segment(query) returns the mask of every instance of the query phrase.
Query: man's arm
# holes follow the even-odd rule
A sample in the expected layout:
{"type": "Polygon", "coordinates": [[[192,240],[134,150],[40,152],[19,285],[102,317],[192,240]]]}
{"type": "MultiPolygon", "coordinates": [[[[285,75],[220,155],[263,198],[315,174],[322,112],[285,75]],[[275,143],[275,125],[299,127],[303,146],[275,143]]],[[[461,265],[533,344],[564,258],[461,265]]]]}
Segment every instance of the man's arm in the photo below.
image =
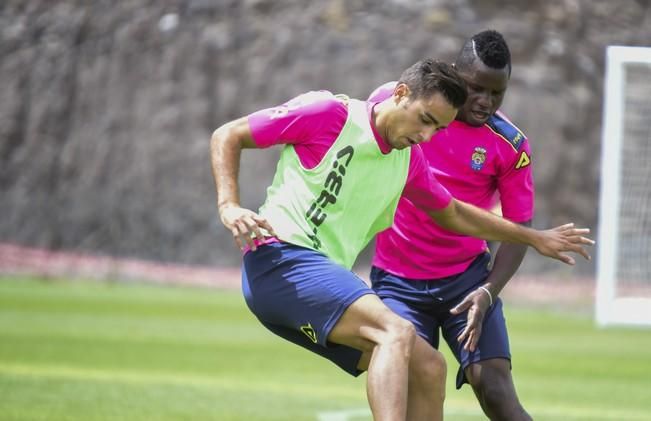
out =
{"type": "MultiPolygon", "coordinates": [[[[527,246],[522,244],[508,243],[501,243],[495,255],[493,266],[484,286],[491,294],[491,298],[495,299],[513,276],[520,266],[527,252],[527,246]]],[[[533,221],[529,221],[519,224],[527,227],[531,227],[533,221]]]]}
{"type": "Polygon", "coordinates": [[[247,117],[243,117],[225,124],[217,129],[212,135],[210,143],[212,171],[215,181],[218,201],[217,205],[222,223],[232,232],[234,239],[242,250],[245,241],[252,250],[256,250],[252,235],[261,240],[265,238],[259,228],[265,228],[271,235],[276,235],[267,221],[251,210],[245,209],[240,206],[238,179],[241,150],[245,148],[256,148],[247,117]]]}
{"type": "Polygon", "coordinates": [[[574,228],[573,224],[567,224],[549,230],[541,231],[519,225],[499,217],[493,214],[466,203],[453,199],[447,207],[439,211],[427,210],[428,214],[443,228],[463,234],[488,240],[525,244],[532,246],[541,254],[548,257],[554,258],[571,265],[575,264],[574,259],[563,252],[575,252],[589,260],[590,256],[582,245],[593,245],[594,241],[582,236],[591,230],[584,228],[574,228]]]}
{"type": "MultiPolygon", "coordinates": [[[[466,327],[457,338],[460,343],[466,341],[464,347],[471,352],[475,350],[482,332],[484,316],[501,291],[518,269],[527,251],[527,246],[523,244],[509,243],[501,243],[496,254],[491,271],[482,287],[471,292],[456,306],[450,310],[452,314],[459,314],[468,311],[466,327]]],[[[528,227],[531,227],[531,220],[520,224],[528,227]]]]}

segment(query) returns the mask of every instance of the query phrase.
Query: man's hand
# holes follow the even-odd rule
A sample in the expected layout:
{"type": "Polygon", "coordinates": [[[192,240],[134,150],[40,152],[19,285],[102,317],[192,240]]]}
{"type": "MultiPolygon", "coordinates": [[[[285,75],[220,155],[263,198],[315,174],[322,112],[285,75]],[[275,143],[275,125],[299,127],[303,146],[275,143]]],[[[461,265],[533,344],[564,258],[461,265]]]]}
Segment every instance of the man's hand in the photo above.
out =
{"type": "Polygon", "coordinates": [[[570,223],[543,231],[539,231],[540,236],[533,246],[539,253],[545,256],[557,259],[569,265],[574,265],[575,261],[572,257],[562,252],[573,252],[581,255],[589,261],[591,257],[582,245],[594,245],[595,241],[583,236],[591,231],[587,228],[574,228],[574,223],[570,223]]]}
{"type": "Polygon", "coordinates": [[[222,222],[231,232],[235,241],[240,249],[243,250],[246,243],[253,252],[257,248],[253,239],[264,240],[265,235],[262,233],[261,228],[265,229],[270,236],[276,236],[275,232],[267,220],[256,213],[248,209],[233,205],[220,207],[220,217],[222,222]]]}
{"type": "Polygon", "coordinates": [[[490,305],[491,300],[488,296],[486,291],[478,288],[467,295],[462,302],[450,310],[452,314],[456,315],[468,310],[466,327],[457,338],[459,343],[465,342],[464,349],[471,352],[475,351],[482,332],[482,328],[484,317],[490,305]]]}

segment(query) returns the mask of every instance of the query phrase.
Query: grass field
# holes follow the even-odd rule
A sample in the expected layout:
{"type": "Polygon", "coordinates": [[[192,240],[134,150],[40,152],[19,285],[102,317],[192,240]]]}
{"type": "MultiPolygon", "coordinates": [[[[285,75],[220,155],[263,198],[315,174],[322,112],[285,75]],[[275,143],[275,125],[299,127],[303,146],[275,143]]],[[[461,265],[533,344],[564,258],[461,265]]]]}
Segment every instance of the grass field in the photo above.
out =
{"type": "MultiPolygon", "coordinates": [[[[0,278],[0,420],[166,420],[355,421],[370,420],[364,392],[365,377],[351,378],[326,361],[286,343],[265,331],[248,311],[238,292],[207,289],[109,283],[61,282],[0,278]]],[[[597,330],[589,316],[506,307],[514,357],[514,372],[521,399],[536,420],[651,420],[651,330],[617,329],[597,330]]],[[[457,363],[446,353],[450,368],[446,414],[450,420],[484,420],[468,386],[457,392],[452,383],[457,363]]]]}

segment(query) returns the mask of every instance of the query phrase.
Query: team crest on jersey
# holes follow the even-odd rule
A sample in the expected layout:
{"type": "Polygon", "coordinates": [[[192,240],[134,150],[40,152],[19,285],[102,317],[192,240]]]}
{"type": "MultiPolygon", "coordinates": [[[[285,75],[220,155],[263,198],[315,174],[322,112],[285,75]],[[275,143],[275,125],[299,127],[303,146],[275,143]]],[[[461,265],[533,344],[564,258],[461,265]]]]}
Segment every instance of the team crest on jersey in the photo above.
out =
{"type": "Polygon", "coordinates": [[[476,171],[482,170],[484,164],[486,160],[486,149],[481,147],[475,147],[471,159],[471,168],[476,171]]]}

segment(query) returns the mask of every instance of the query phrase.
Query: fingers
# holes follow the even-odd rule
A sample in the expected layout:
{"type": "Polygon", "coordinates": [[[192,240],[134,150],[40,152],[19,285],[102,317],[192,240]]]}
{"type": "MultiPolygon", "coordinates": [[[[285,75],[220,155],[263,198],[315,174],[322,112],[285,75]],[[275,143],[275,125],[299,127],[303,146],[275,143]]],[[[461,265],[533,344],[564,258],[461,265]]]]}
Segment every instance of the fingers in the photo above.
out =
{"type": "Polygon", "coordinates": [[[586,244],[590,245],[594,244],[594,241],[587,239],[581,240],[583,239],[577,239],[575,240],[570,240],[570,243],[561,251],[570,251],[578,254],[582,256],[587,260],[591,260],[591,256],[588,252],[581,244],[586,244]],[[588,240],[587,243],[583,240],[588,240]]]}
{"type": "Polygon", "coordinates": [[[277,237],[277,235],[274,230],[273,228],[266,219],[258,215],[254,215],[254,219],[260,227],[266,230],[269,234],[271,236],[277,237]]]}
{"type": "Polygon", "coordinates": [[[591,257],[589,253],[583,247],[577,246],[573,251],[578,254],[579,254],[585,258],[587,260],[591,260],[591,257]]]}
{"type": "Polygon", "coordinates": [[[555,231],[564,231],[570,229],[574,227],[574,223],[568,223],[554,228],[555,231]]]}
{"type": "Polygon", "coordinates": [[[239,220],[234,221],[232,231],[234,239],[238,246],[240,250],[244,250],[244,242],[251,250],[255,251],[256,249],[255,242],[251,236],[251,232],[250,227],[241,219],[237,219],[239,220]]]}
{"type": "Polygon", "coordinates": [[[481,323],[483,319],[483,316],[480,316],[479,312],[471,310],[468,315],[468,321],[466,326],[460,335],[456,338],[459,343],[464,343],[464,349],[468,351],[472,352],[476,349],[481,333],[481,323]]]}
{"type": "Polygon", "coordinates": [[[243,248],[243,244],[241,240],[241,235],[239,227],[235,224],[231,227],[231,232],[236,243],[239,249],[242,250],[243,248]]]}
{"type": "Polygon", "coordinates": [[[253,235],[258,240],[262,241],[264,240],[264,236],[262,233],[258,224],[254,219],[254,218],[250,216],[246,216],[242,219],[247,228],[248,233],[253,235]]]}
{"type": "Polygon", "coordinates": [[[566,264],[573,266],[576,262],[575,261],[571,256],[559,253],[558,257],[556,258],[566,264]]]}
{"type": "Polygon", "coordinates": [[[589,245],[593,245],[597,242],[589,238],[581,236],[574,236],[576,237],[571,237],[570,240],[572,243],[589,245]]]}
{"type": "MultiPolygon", "coordinates": [[[[588,228],[574,228],[574,223],[569,223],[557,227],[552,230],[562,233],[568,237],[578,237],[589,234],[592,231],[588,228]]],[[[583,237],[580,237],[587,241],[586,244],[594,244],[594,241],[583,237]]]]}
{"type": "Polygon", "coordinates": [[[476,328],[472,329],[464,347],[467,351],[473,352],[476,350],[481,334],[481,324],[479,324],[476,328]]]}
{"type": "Polygon", "coordinates": [[[266,235],[277,236],[274,230],[266,219],[247,209],[236,207],[222,211],[221,215],[222,221],[230,230],[239,249],[243,251],[246,246],[253,251],[257,250],[256,241],[264,241],[266,235]],[[268,231],[265,234],[263,230],[268,231]]]}
{"type": "Polygon", "coordinates": [[[461,313],[467,310],[472,305],[472,301],[471,301],[467,298],[466,298],[459,304],[450,310],[450,313],[456,315],[461,313]]]}
{"type": "Polygon", "coordinates": [[[542,254],[559,260],[568,265],[575,265],[577,261],[563,252],[572,252],[580,255],[587,260],[591,260],[591,256],[583,246],[593,246],[595,241],[585,236],[590,233],[590,228],[575,228],[573,223],[562,225],[553,229],[552,237],[556,237],[547,244],[548,248],[542,254]]]}
{"type": "MultiPolygon", "coordinates": [[[[457,341],[460,343],[464,343],[464,342],[470,333],[470,323],[468,323],[462,332],[457,338],[457,341]]],[[[468,344],[466,344],[468,343],[464,344],[464,348],[466,348],[468,344]]]]}

